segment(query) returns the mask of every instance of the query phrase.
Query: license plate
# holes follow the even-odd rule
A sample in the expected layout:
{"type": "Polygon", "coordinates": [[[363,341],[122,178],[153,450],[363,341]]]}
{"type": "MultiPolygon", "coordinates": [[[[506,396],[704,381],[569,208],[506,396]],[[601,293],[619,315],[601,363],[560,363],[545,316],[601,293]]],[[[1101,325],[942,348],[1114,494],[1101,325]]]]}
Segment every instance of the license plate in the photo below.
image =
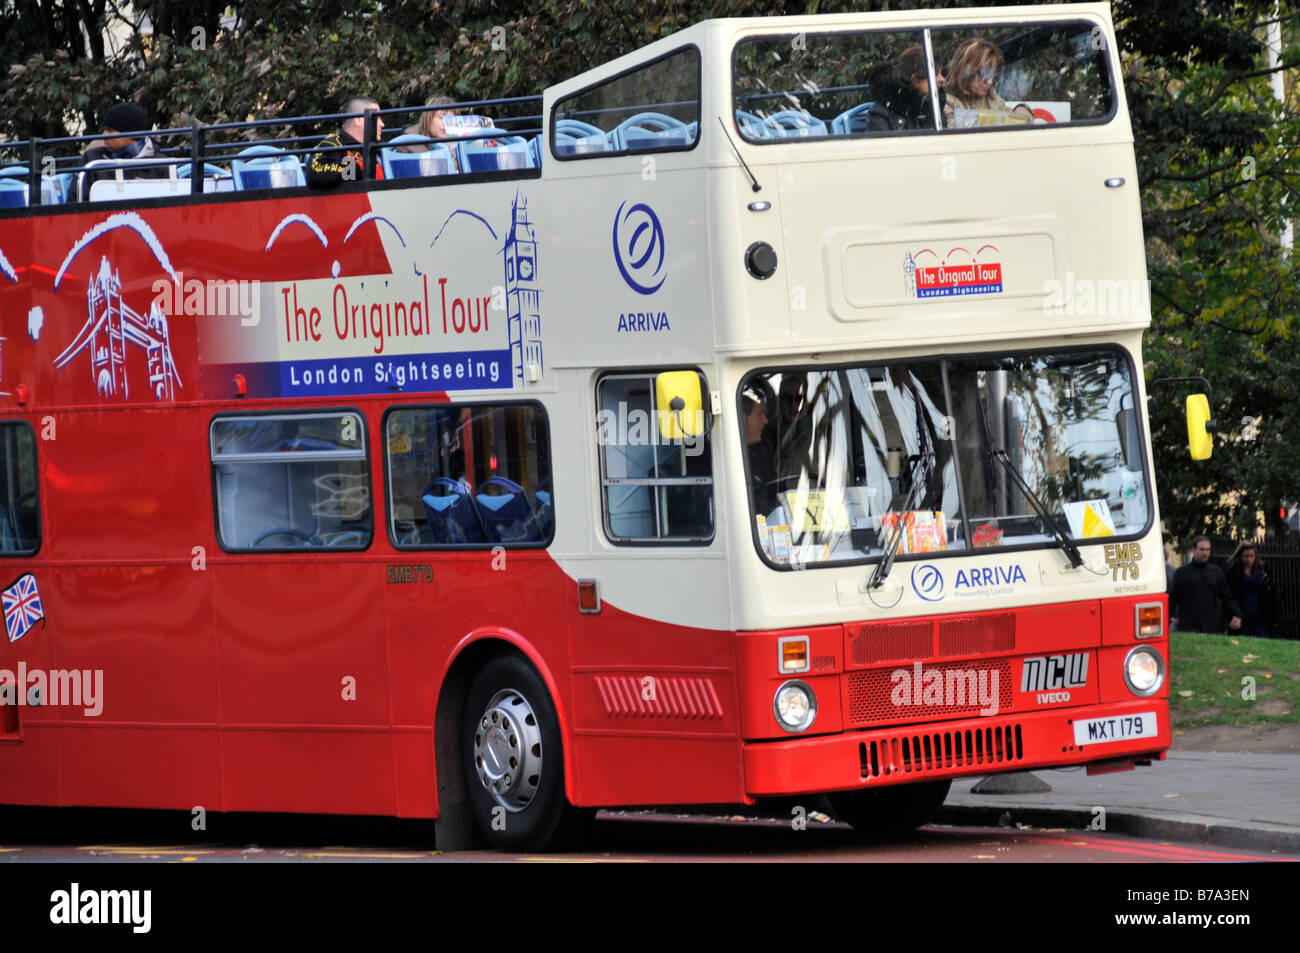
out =
{"type": "Polygon", "coordinates": [[[1131,740],[1141,738],[1154,738],[1157,733],[1157,721],[1155,712],[1144,712],[1136,714],[1074,721],[1074,739],[1077,746],[1092,745],[1131,740]]]}

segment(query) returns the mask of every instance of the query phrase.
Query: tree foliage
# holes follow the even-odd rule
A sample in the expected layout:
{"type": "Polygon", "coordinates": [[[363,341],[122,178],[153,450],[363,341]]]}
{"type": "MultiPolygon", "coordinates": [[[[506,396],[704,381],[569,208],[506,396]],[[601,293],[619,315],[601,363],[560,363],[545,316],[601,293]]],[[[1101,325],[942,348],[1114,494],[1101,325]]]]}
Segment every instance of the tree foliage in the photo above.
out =
{"type": "MultiPolygon", "coordinates": [[[[1201,373],[1212,379],[1217,416],[1224,424],[1214,461],[1193,465],[1186,455],[1179,386],[1156,386],[1150,406],[1162,511],[1171,533],[1178,540],[1205,529],[1252,532],[1260,512],[1275,514],[1280,501],[1300,501],[1300,470],[1299,331],[1292,326],[1300,305],[1293,259],[1283,255],[1278,241],[1288,214],[1300,218],[1296,156],[1298,124],[1294,78],[1300,58],[1300,18],[1291,0],[1214,0],[1114,0],[1113,9],[1136,145],[1152,291],[1153,327],[1147,339],[1148,379],[1201,373]],[[1276,70],[1288,79],[1285,103],[1273,99],[1264,47],[1265,23],[1276,15],[1286,41],[1276,70]],[[1259,419],[1256,439],[1242,440],[1242,418],[1259,419]]],[[[128,98],[144,105],[157,125],[172,126],[329,113],[352,91],[374,95],[384,106],[419,105],[437,92],[464,100],[529,95],[565,78],[708,17],[817,13],[922,6],[917,0],[686,3],[675,0],[448,0],[301,0],[222,3],[217,0],[142,0],[130,22],[107,0],[0,0],[0,56],[8,71],[0,91],[0,133],[11,138],[50,137],[97,127],[106,106],[128,98]],[[125,40],[120,50],[102,40],[107,27],[125,40]]]]}

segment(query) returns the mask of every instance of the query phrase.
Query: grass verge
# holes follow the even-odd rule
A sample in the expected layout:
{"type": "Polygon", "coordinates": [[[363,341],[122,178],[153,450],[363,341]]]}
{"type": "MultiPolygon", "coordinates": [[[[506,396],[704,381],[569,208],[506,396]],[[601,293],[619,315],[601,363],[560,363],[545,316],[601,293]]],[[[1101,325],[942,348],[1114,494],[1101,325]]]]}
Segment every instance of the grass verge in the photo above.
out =
{"type": "Polygon", "coordinates": [[[1211,724],[1300,723],[1300,642],[1216,634],[1175,633],[1170,636],[1171,667],[1170,698],[1172,723],[1175,728],[1211,724]]]}

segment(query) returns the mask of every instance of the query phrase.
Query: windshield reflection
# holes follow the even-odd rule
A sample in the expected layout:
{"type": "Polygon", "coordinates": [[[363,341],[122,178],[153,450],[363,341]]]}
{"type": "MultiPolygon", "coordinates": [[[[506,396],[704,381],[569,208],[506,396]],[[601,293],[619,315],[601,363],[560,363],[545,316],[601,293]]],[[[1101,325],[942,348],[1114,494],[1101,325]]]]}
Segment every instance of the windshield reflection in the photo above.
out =
{"type": "Polygon", "coordinates": [[[1148,498],[1129,363],[1120,351],[1092,351],[905,362],[831,369],[792,368],[751,374],[742,385],[742,422],[752,518],[762,554],[775,565],[790,568],[878,558],[891,531],[902,523],[901,555],[1032,544],[1056,545],[1058,533],[1081,541],[1140,533],[1148,521],[1148,498]],[[1039,514],[996,454],[1002,454],[1042,504],[1048,519],[1039,514]]]}

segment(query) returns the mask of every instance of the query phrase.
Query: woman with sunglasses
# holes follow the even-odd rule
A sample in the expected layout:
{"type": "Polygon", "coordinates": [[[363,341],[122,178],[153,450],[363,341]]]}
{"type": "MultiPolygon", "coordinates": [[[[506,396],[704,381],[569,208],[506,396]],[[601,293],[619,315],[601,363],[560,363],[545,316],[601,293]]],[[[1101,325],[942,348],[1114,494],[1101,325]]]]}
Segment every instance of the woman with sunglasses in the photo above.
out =
{"type": "Polygon", "coordinates": [[[1013,111],[994,88],[1005,64],[1004,56],[997,46],[987,40],[971,39],[959,44],[952,57],[947,76],[945,113],[946,127],[956,126],[956,110],[960,109],[981,112],[1014,113],[1022,122],[1032,121],[1032,112],[1021,104],[1013,111]]]}

